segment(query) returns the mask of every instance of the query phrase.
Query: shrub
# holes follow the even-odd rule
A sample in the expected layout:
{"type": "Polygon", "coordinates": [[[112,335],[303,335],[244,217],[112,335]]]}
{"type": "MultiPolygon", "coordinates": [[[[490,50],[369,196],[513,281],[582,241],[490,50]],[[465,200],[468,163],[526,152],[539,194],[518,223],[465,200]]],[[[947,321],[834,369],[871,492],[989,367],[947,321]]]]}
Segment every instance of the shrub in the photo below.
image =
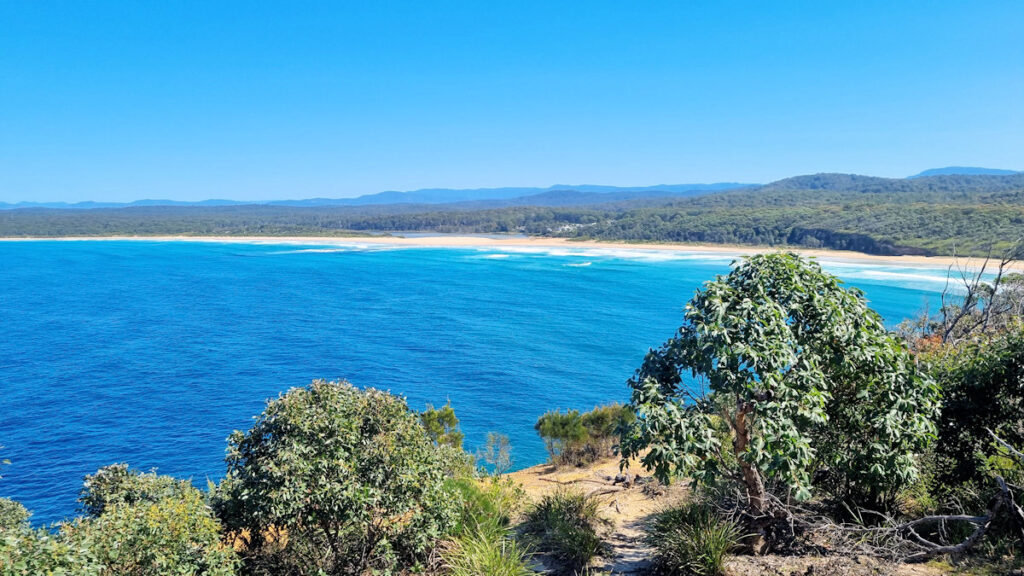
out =
{"type": "Polygon", "coordinates": [[[535,429],[544,440],[551,462],[556,464],[585,465],[603,457],[611,456],[614,452],[614,446],[622,429],[630,424],[633,418],[633,413],[628,407],[620,404],[610,404],[594,408],[591,412],[583,413],[573,409],[564,413],[557,411],[549,411],[538,419],[535,429]]]}
{"type": "Polygon", "coordinates": [[[54,534],[45,529],[33,530],[25,529],[0,535],[0,576],[32,576],[45,574],[51,576],[107,576],[103,566],[95,560],[89,550],[80,542],[69,539],[60,534],[54,534]]]}
{"type": "Polygon", "coordinates": [[[607,546],[598,534],[600,528],[607,525],[608,521],[599,515],[599,501],[594,496],[575,490],[561,488],[544,496],[527,513],[523,528],[527,534],[531,536],[541,550],[551,554],[556,559],[566,564],[567,568],[577,572],[583,569],[594,559],[607,551],[607,546]]]}
{"type": "Polygon", "coordinates": [[[495,477],[485,480],[463,477],[449,481],[460,502],[458,520],[452,533],[460,536],[482,530],[493,532],[504,531],[521,508],[525,495],[521,487],[509,479],[502,479],[495,477]]]}
{"type": "Polygon", "coordinates": [[[119,463],[100,468],[95,474],[86,476],[79,497],[83,512],[94,517],[100,516],[109,505],[120,504],[152,503],[168,498],[178,498],[194,489],[190,482],[151,472],[146,473],[130,469],[127,464],[119,463]]]}
{"type": "Polygon", "coordinates": [[[101,515],[95,518],[80,519],[61,528],[61,537],[88,550],[91,557],[104,567],[105,573],[144,576],[155,576],[167,574],[183,574],[213,576],[230,576],[234,573],[239,561],[234,551],[222,542],[221,527],[198,490],[190,487],[173,496],[165,497],[155,502],[145,500],[134,503],[109,504],[101,515]]]}
{"type": "Polygon", "coordinates": [[[512,466],[511,447],[508,435],[492,432],[488,432],[484,446],[477,452],[477,459],[483,461],[485,465],[490,466],[495,475],[501,475],[508,471],[512,466]]]}
{"type": "Polygon", "coordinates": [[[175,496],[153,501],[109,504],[100,516],[83,518],[59,526],[59,532],[25,529],[4,535],[0,540],[0,575],[101,575],[162,576],[168,574],[215,576],[232,576],[239,561],[234,551],[222,542],[220,526],[198,490],[190,487],[175,496]]]}
{"type": "Polygon", "coordinates": [[[455,531],[456,538],[446,546],[443,552],[443,558],[450,574],[457,576],[496,575],[520,575],[533,574],[528,565],[530,554],[529,549],[517,543],[509,534],[509,525],[521,506],[525,495],[522,489],[510,479],[494,477],[484,479],[461,477],[450,481],[461,505],[455,531]]]}
{"type": "MultiPolygon", "coordinates": [[[[4,531],[15,530],[20,530],[28,527],[28,519],[31,513],[20,503],[7,498],[0,498],[0,536],[4,531]]],[[[0,466],[9,464],[9,460],[3,459],[0,462],[0,466]]],[[[0,445],[0,449],[4,448],[0,445]]]]}
{"type": "Polygon", "coordinates": [[[445,486],[448,475],[446,459],[402,398],[375,389],[359,390],[347,383],[316,380],[309,387],[292,389],[269,404],[248,433],[234,432],[229,439],[228,473],[215,498],[218,509],[236,535],[245,535],[248,570],[298,574],[349,574],[373,571],[381,575],[420,564],[439,539],[448,533],[455,522],[457,501],[445,486]],[[270,535],[283,532],[287,538],[271,546],[270,535]]]}
{"type": "Polygon", "coordinates": [[[442,444],[436,447],[437,457],[441,464],[446,476],[450,478],[475,477],[478,473],[476,462],[474,457],[463,450],[442,444]]]}
{"type": "Polygon", "coordinates": [[[554,410],[546,413],[540,417],[535,425],[535,429],[544,441],[551,461],[555,463],[559,463],[580,449],[588,438],[587,429],[583,426],[581,414],[576,409],[564,413],[554,410]]]}
{"type": "Polygon", "coordinates": [[[987,430],[992,430],[1007,442],[1016,445],[1024,445],[1024,367],[1024,326],[1018,322],[1009,330],[1000,334],[979,336],[973,340],[954,345],[941,346],[923,355],[933,375],[943,390],[943,402],[938,423],[937,455],[945,464],[940,468],[939,479],[942,484],[954,486],[966,482],[990,484],[985,472],[987,459],[992,452],[992,439],[987,430]]]}
{"type": "Polygon", "coordinates": [[[696,574],[700,576],[719,576],[724,574],[724,564],[727,554],[736,548],[740,535],[739,527],[734,521],[720,517],[710,505],[700,502],[691,502],[665,509],[657,514],[649,531],[648,539],[655,551],[655,559],[661,574],[696,574]]]}
{"type": "Polygon", "coordinates": [[[613,403],[597,407],[581,416],[582,423],[591,438],[606,439],[616,439],[622,427],[629,424],[634,416],[627,406],[617,403],[613,403]]]}
{"type": "Polygon", "coordinates": [[[20,503],[7,498],[0,498],[0,533],[6,530],[19,530],[27,527],[30,514],[28,510],[20,503]]]}

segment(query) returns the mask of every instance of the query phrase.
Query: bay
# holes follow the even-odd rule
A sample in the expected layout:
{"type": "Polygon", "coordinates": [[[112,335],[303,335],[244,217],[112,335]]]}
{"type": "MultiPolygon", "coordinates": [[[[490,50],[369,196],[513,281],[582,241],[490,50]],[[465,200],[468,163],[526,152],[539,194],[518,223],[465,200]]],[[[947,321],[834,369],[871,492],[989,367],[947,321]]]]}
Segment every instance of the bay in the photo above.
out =
{"type": "MultiPolygon", "coordinates": [[[[381,247],[369,244],[309,245],[138,241],[0,242],[0,457],[12,462],[0,469],[0,495],[25,503],[38,526],[74,515],[82,476],[114,461],[194,480],[199,487],[222,476],[225,439],[232,430],[247,428],[269,398],[316,378],[339,379],[404,395],[414,410],[451,401],[461,421],[469,451],[479,446],[489,430],[510,436],[516,468],[543,462],[544,447],[532,428],[538,416],[550,409],[589,409],[601,403],[628,400],[627,381],[647,351],[672,335],[682,320],[682,307],[702,283],[728,271],[732,257],[719,254],[582,248],[530,249],[381,247]]],[[[824,262],[826,268],[862,290],[890,326],[938,302],[946,269],[851,262],[824,262]]]]}

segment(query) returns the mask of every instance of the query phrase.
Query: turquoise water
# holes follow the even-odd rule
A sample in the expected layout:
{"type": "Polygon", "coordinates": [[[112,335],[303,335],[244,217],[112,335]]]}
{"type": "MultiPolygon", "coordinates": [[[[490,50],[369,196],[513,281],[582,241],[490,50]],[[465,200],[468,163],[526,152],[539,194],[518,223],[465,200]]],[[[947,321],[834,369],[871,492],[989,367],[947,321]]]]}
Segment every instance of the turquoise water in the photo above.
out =
{"type": "MultiPolygon", "coordinates": [[[[232,430],[247,428],[267,398],[316,378],[347,379],[361,387],[377,387],[405,395],[414,409],[451,400],[472,451],[491,429],[511,436],[516,468],[542,462],[545,453],[531,426],[546,409],[584,408],[629,398],[625,384],[648,348],[664,342],[680,324],[682,307],[701,283],[729,269],[730,256],[616,250],[560,249],[532,251],[346,246],[327,247],[176,242],[0,242],[0,444],[10,465],[0,469],[0,495],[17,499],[33,510],[36,524],[72,516],[82,476],[114,461],[191,479],[200,485],[223,474],[225,439],[232,430]]],[[[864,291],[890,325],[939,301],[945,270],[833,263],[826,267],[864,291]]]]}

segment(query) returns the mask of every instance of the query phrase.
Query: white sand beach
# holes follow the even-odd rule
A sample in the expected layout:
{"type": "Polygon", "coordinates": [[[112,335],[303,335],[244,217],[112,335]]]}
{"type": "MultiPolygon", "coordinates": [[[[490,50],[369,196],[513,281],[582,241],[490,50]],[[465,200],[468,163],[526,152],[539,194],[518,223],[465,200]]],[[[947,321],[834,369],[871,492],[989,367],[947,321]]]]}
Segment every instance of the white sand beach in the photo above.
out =
{"type": "MultiPolygon", "coordinates": [[[[721,256],[740,256],[781,251],[789,251],[824,261],[868,263],[895,266],[941,268],[956,266],[971,269],[979,267],[983,262],[982,258],[955,258],[943,256],[881,256],[849,251],[779,247],[707,244],[610,242],[598,241],[584,241],[560,238],[510,236],[506,238],[465,235],[435,235],[406,237],[395,236],[303,237],[265,236],[116,236],[94,237],[14,238],[0,238],[8,242],[37,241],[148,241],[301,245],[325,246],[372,245],[409,247],[511,249],[560,249],[667,251],[696,254],[711,254],[721,256]]],[[[1018,261],[1010,266],[1015,271],[1024,272],[1024,262],[1018,261]]],[[[990,261],[988,270],[994,271],[998,262],[990,261]]]]}

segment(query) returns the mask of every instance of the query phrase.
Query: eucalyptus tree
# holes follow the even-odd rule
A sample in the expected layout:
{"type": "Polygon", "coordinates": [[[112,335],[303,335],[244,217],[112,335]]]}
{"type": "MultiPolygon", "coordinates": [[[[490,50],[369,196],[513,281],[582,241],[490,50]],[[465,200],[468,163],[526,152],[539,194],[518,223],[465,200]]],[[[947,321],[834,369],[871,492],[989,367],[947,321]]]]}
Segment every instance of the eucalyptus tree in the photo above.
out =
{"type": "Polygon", "coordinates": [[[658,349],[650,351],[630,384],[636,421],[622,434],[622,458],[641,457],[643,464],[665,482],[681,474],[708,483],[734,479],[743,488],[745,508],[753,518],[768,518],[775,512],[774,497],[810,498],[815,475],[832,478],[831,486],[844,496],[877,500],[913,480],[919,474],[915,457],[933,437],[938,388],[919,368],[901,341],[886,330],[880,317],[869,308],[861,291],[848,289],[816,263],[787,252],[751,256],[700,289],[685,310],[685,320],[677,334],[658,349]]]}

